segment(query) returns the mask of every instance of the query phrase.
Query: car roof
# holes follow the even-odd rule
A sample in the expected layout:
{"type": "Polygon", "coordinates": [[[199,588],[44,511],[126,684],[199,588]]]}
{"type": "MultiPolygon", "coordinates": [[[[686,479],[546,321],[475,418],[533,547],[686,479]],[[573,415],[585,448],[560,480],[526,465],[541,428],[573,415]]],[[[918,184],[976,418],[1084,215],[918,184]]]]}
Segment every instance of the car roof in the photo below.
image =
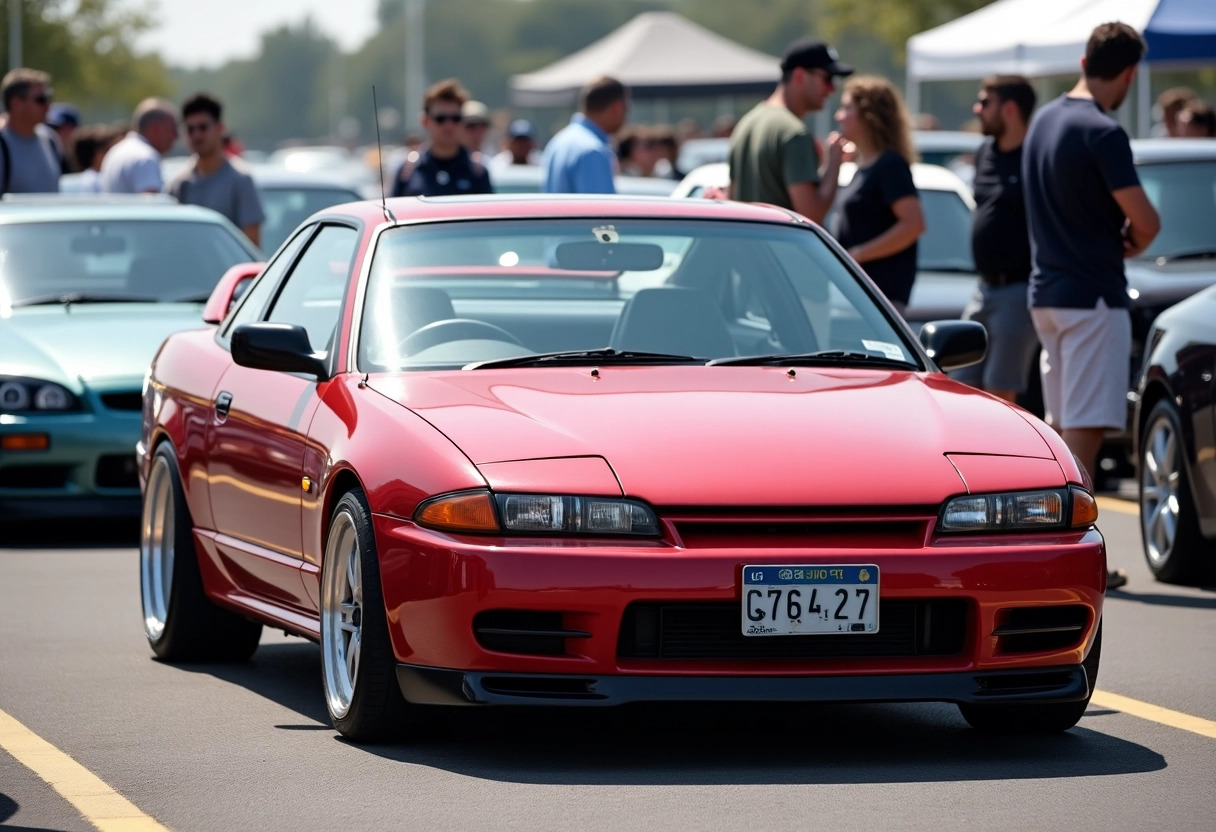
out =
{"type": "MultiPolygon", "coordinates": [[[[947,168],[941,166],[921,163],[911,165],[915,186],[922,190],[940,190],[957,192],[969,205],[972,199],[970,191],[959,176],[947,168]]],[[[688,190],[688,186],[724,186],[729,180],[729,163],[720,162],[706,164],[695,169],[688,174],[682,184],[688,183],[680,192],[688,190]]],[[[846,162],[841,165],[840,184],[844,184],[851,181],[855,168],[854,163],[846,162]]]]}
{"type": "Polygon", "coordinates": [[[979,133],[964,131],[930,130],[914,130],[912,134],[913,142],[916,148],[921,151],[957,151],[961,153],[973,152],[977,150],[983,142],[985,137],[979,133]]]}
{"type": "MultiPolygon", "coordinates": [[[[386,205],[399,222],[425,222],[470,219],[503,219],[553,217],[628,217],[651,218],[722,219],[774,222],[801,222],[795,215],[778,207],[712,200],[697,200],[660,196],[553,194],[492,194],[442,197],[402,197],[387,199],[386,205]]],[[[386,222],[379,200],[371,200],[335,206],[315,214],[313,219],[329,216],[349,216],[377,226],[386,222]]]]}
{"type": "Polygon", "coordinates": [[[115,220],[142,220],[196,222],[207,222],[228,225],[222,215],[208,208],[180,204],[173,200],[145,199],[134,195],[130,198],[116,199],[101,195],[94,198],[86,195],[55,196],[48,194],[46,199],[0,201],[0,223],[64,221],[115,220]]]}
{"type": "Polygon", "coordinates": [[[1143,164],[1168,163],[1172,162],[1216,160],[1216,140],[1208,138],[1187,139],[1183,138],[1150,138],[1131,140],[1131,146],[1136,163],[1143,164]]]}
{"type": "Polygon", "coordinates": [[[345,176],[339,171],[295,171],[278,165],[260,164],[245,165],[258,188],[305,188],[322,189],[327,188],[345,190],[359,194],[359,183],[351,181],[351,177],[345,176]]]}

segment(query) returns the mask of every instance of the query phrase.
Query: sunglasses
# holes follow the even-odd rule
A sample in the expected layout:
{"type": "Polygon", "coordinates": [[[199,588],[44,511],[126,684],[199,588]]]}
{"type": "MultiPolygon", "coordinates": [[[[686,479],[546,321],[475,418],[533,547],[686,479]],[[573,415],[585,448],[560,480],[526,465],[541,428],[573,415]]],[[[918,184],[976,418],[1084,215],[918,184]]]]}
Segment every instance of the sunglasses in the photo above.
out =
{"type": "Polygon", "coordinates": [[[191,135],[197,133],[204,133],[210,130],[212,126],[210,123],[199,123],[191,124],[187,123],[183,125],[187,133],[191,135]]]}
{"type": "Polygon", "coordinates": [[[441,113],[439,114],[430,115],[429,118],[436,123],[441,125],[449,122],[454,123],[460,123],[463,119],[462,114],[456,113],[441,113]]]}
{"type": "Polygon", "coordinates": [[[53,97],[51,93],[44,93],[39,95],[30,97],[31,100],[40,105],[45,105],[51,102],[53,97]]]}

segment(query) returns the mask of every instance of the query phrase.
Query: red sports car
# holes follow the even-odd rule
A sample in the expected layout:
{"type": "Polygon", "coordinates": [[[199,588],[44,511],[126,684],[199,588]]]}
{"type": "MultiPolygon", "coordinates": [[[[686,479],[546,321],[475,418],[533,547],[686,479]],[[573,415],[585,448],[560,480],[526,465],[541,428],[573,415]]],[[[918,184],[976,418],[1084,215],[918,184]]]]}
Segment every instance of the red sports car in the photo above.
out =
{"type": "Polygon", "coordinates": [[[1030,414],[950,380],[941,371],[980,358],[987,339],[977,323],[927,324],[918,342],[862,272],[820,228],[783,209],[721,202],[635,198],[481,197],[367,202],[334,207],[305,221],[243,294],[239,268],[222,279],[204,312],[209,327],[175,334],[161,346],[146,383],[139,459],[144,497],[141,562],[143,616],[150,647],[165,661],[244,660],[255,650],[264,623],[321,642],[323,694],[336,730],[357,741],[405,735],[429,721],[427,705],[602,705],[641,701],[949,701],[977,728],[1060,731],[1075,725],[1087,705],[1099,665],[1106,554],[1090,487],[1061,439],[1030,414]]]}

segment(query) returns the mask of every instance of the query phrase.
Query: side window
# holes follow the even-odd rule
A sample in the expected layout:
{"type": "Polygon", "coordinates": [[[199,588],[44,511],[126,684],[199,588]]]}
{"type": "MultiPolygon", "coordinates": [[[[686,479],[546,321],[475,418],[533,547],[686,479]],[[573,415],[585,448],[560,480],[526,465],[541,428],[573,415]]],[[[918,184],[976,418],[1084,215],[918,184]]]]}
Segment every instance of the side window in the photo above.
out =
{"type": "Polygon", "coordinates": [[[299,252],[312,233],[311,227],[299,233],[286,245],[275,259],[265,268],[252,287],[247,289],[236,310],[224,325],[223,334],[226,339],[237,325],[257,320],[280,281],[283,274],[294,261],[299,252]]]}
{"type": "Polygon", "coordinates": [[[358,239],[358,233],[348,226],[328,225],[321,228],[297,263],[274,302],[267,321],[302,325],[307,331],[314,353],[328,350],[339,319],[341,304],[358,239]]]}

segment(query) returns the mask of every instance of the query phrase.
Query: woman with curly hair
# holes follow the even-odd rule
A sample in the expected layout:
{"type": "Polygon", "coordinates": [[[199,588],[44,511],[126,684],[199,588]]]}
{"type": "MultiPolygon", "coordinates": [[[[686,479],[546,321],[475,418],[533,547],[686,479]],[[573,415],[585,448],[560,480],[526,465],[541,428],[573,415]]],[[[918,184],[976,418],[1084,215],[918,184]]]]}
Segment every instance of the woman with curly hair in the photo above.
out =
{"type": "Polygon", "coordinates": [[[842,136],[855,146],[856,171],[849,185],[840,191],[834,235],[903,315],[909,300],[917,268],[917,240],[926,228],[910,165],[916,160],[910,132],[910,119],[895,87],[883,78],[862,76],[847,81],[836,117],[842,136]]]}

